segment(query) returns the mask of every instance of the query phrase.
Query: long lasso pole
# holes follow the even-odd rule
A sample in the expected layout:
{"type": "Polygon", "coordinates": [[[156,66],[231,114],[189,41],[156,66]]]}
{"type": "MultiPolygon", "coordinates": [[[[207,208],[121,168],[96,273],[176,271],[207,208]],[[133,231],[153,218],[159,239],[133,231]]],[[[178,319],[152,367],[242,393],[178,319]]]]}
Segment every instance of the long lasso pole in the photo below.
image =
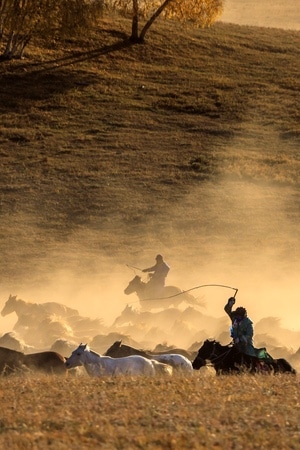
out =
{"type": "Polygon", "coordinates": [[[142,272],[143,272],[143,269],[137,267],[127,264],[125,265],[129,268],[130,268],[138,270],[142,272]]]}

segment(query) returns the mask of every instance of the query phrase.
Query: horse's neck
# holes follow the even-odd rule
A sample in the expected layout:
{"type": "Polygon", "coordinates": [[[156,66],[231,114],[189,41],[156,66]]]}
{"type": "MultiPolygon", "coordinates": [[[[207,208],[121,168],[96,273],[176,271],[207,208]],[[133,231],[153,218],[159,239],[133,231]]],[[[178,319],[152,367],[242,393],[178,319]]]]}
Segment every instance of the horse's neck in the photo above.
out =
{"type": "Polygon", "coordinates": [[[130,347],[125,345],[126,346],[123,346],[126,351],[126,356],[135,355],[137,355],[145,357],[145,353],[146,354],[144,351],[133,348],[130,347]]]}
{"type": "Polygon", "coordinates": [[[32,303],[28,303],[21,299],[16,299],[14,303],[15,303],[14,310],[16,313],[18,317],[20,317],[28,313],[28,312],[31,308],[33,304],[32,303]]]}
{"type": "Polygon", "coordinates": [[[136,318],[137,316],[137,312],[131,309],[129,310],[127,310],[123,311],[120,317],[124,322],[127,322],[136,318]]]}
{"type": "Polygon", "coordinates": [[[215,352],[218,354],[222,354],[229,350],[231,348],[228,345],[224,346],[217,342],[215,344],[215,352]]]}
{"type": "Polygon", "coordinates": [[[99,363],[101,360],[101,356],[97,353],[91,350],[85,352],[85,363],[90,364],[99,363]]]}

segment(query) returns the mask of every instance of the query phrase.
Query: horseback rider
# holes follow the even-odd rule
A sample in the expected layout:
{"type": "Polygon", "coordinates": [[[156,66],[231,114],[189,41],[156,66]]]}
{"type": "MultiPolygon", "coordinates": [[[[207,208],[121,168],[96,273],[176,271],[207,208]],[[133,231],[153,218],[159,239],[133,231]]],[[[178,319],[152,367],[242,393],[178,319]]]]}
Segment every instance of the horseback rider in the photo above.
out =
{"type": "Polygon", "coordinates": [[[150,278],[149,282],[147,284],[147,289],[149,288],[154,292],[159,292],[164,288],[165,284],[165,280],[167,276],[170,269],[169,265],[165,262],[162,255],[158,254],[155,259],[156,259],[156,263],[154,266],[144,269],[143,268],[143,272],[149,272],[150,278]]]}
{"type": "Polygon", "coordinates": [[[253,327],[253,322],[248,318],[247,314],[247,310],[243,307],[239,307],[232,311],[232,308],[235,303],[235,297],[230,297],[227,303],[224,308],[225,312],[229,315],[232,323],[230,330],[234,345],[240,352],[257,358],[261,361],[269,362],[273,360],[272,356],[266,351],[266,348],[255,348],[253,342],[253,336],[254,332],[253,327]]]}
{"type": "Polygon", "coordinates": [[[231,320],[232,324],[230,329],[231,333],[231,337],[233,338],[233,343],[237,348],[241,352],[247,354],[251,356],[257,356],[257,353],[254,347],[253,340],[253,336],[254,332],[253,327],[253,323],[247,315],[247,310],[243,307],[238,307],[236,310],[232,311],[233,306],[235,303],[235,297],[230,297],[227,303],[224,308],[225,312],[227,313],[231,320]]]}

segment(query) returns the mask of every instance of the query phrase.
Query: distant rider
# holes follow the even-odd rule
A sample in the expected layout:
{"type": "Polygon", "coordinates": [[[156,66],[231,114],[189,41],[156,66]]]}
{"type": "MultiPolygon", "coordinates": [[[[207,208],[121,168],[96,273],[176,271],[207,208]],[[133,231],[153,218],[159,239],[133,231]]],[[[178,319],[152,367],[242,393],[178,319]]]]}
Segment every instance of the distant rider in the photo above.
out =
{"type": "Polygon", "coordinates": [[[151,277],[148,283],[147,284],[147,288],[149,287],[152,291],[159,292],[164,288],[165,284],[165,280],[167,276],[170,269],[169,265],[165,262],[162,255],[158,254],[155,259],[156,259],[156,263],[154,266],[144,269],[143,268],[143,272],[149,272],[150,277],[151,277]]]}

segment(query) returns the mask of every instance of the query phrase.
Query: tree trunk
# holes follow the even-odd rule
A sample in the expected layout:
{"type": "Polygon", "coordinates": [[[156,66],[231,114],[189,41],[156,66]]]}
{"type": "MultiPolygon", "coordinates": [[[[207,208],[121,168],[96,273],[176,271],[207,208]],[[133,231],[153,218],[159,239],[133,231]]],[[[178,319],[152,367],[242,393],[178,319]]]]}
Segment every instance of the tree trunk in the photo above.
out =
{"type": "Polygon", "coordinates": [[[163,11],[168,5],[170,3],[175,0],[165,0],[164,2],[151,17],[145,25],[142,30],[139,38],[139,42],[143,42],[145,38],[146,33],[153,23],[157,18],[163,11]]]}
{"type": "Polygon", "coordinates": [[[138,31],[139,18],[138,17],[138,0],[133,0],[133,13],[132,26],[132,30],[131,34],[130,41],[135,43],[139,42],[138,31]]]}

